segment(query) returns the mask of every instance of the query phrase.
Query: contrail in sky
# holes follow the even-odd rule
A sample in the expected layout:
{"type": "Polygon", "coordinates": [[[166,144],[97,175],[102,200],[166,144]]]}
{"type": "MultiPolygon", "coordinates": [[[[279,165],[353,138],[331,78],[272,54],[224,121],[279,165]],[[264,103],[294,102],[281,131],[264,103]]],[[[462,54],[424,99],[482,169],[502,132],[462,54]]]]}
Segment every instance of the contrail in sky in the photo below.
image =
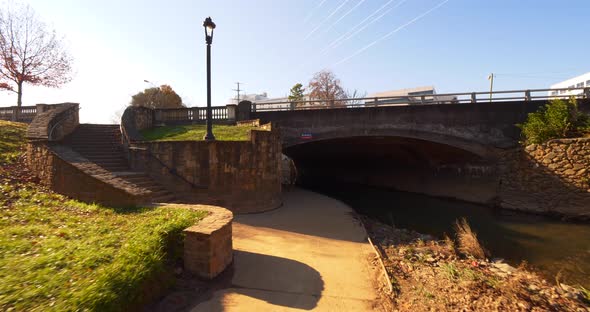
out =
{"type": "Polygon", "coordinates": [[[323,6],[323,4],[328,0],[322,0],[316,7],[312,9],[304,19],[303,23],[307,23],[311,17],[319,8],[323,6]]]}
{"type": "Polygon", "coordinates": [[[353,7],[338,19],[328,27],[327,27],[325,31],[327,31],[330,29],[343,19],[352,12],[359,6],[364,2],[367,0],[361,0],[353,7]]]}
{"type": "Polygon", "coordinates": [[[335,48],[339,46],[343,43],[349,40],[368,27],[382,18],[389,13],[389,12],[398,7],[405,2],[407,0],[403,0],[399,2],[394,6],[373,20],[357,30],[345,38],[338,42],[333,46],[328,48],[324,53],[324,54],[328,52],[330,50],[335,48]]]}
{"type": "Polygon", "coordinates": [[[321,22],[309,33],[305,36],[303,40],[305,40],[307,39],[314,33],[328,20],[342,8],[346,3],[350,1],[351,0],[344,0],[340,6],[339,6],[321,22]]]}
{"type": "Polygon", "coordinates": [[[349,60],[350,59],[363,52],[374,45],[384,40],[403,29],[419,20],[448,2],[450,0],[444,0],[436,6],[432,8],[413,19],[378,39],[358,50],[356,52],[332,65],[336,66],[349,60]]]}
{"type": "Polygon", "coordinates": [[[327,47],[322,50],[322,54],[324,52],[333,46],[339,41],[354,31],[360,26],[361,26],[372,17],[377,14],[395,0],[389,0],[389,1],[372,13],[356,25],[346,32],[346,33],[339,37],[335,40],[327,47]]]}

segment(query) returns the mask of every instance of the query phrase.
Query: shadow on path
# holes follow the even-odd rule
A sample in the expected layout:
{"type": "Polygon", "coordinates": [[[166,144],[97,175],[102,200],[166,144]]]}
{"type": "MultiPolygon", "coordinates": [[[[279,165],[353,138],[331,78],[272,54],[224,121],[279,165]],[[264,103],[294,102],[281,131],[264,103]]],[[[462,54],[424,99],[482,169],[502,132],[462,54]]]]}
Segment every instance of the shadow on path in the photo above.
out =
{"type": "Polygon", "coordinates": [[[291,190],[283,193],[284,202],[283,206],[275,210],[259,214],[237,215],[234,222],[254,227],[262,227],[312,236],[358,243],[366,243],[366,235],[361,224],[355,221],[350,215],[354,213],[352,209],[344,203],[324,195],[297,188],[291,190]]]}
{"type": "Polygon", "coordinates": [[[200,295],[198,291],[181,290],[170,294],[151,311],[225,311],[232,308],[253,312],[260,303],[280,307],[303,310],[311,310],[316,307],[324,289],[324,283],[320,274],[310,266],[297,261],[268,255],[236,250],[234,254],[234,263],[230,268],[211,283],[206,293],[200,295]],[[245,302],[252,302],[253,307],[239,306],[233,300],[245,296],[251,299],[240,299],[241,305],[245,302]]]}

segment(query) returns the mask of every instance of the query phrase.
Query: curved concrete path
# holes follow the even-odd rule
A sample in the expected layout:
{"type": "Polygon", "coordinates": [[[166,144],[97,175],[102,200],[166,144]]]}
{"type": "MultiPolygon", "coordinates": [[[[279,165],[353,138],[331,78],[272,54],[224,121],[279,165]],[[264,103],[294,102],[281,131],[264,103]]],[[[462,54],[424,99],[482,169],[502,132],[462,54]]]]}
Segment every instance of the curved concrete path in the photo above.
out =
{"type": "Polygon", "coordinates": [[[274,211],[258,214],[235,216],[233,229],[235,257],[233,268],[228,274],[226,283],[204,300],[188,310],[196,312],[205,311],[299,311],[303,310],[326,311],[371,311],[380,310],[377,298],[377,283],[381,272],[370,261],[376,257],[367,240],[365,230],[351,215],[352,209],[336,200],[304,190],[296,189],[284,194],[284,206],[274,211]]]}

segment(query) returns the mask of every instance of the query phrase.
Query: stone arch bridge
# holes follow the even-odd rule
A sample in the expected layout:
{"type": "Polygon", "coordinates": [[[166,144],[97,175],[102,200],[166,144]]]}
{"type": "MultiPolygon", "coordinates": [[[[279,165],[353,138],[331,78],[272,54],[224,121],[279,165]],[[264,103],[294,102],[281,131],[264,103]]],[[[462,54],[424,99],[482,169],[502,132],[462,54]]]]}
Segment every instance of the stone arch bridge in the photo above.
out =
{"type": "MultiPolygon", "coordinates": [[[[430,142],[449,146],[469,152],[485,159],[495,159],[502,150],[517,146],[520,138],[520,130],[516,125],[525,121],[528,114],[535,111],[541,106],[547,104],[547,100],[531,101],[497,102],[491,103],[420,105],[367,107],[332,109],[273,111],[251,112],[249,118],[259,119],[263,122],[271,122],[281,130],[284,150],[301,144],[345,138],[373,138],[396,137],[430,142]]],[[[584,99],[579,101],[580,109],[590,111],[590,100],[584,99]]]]}

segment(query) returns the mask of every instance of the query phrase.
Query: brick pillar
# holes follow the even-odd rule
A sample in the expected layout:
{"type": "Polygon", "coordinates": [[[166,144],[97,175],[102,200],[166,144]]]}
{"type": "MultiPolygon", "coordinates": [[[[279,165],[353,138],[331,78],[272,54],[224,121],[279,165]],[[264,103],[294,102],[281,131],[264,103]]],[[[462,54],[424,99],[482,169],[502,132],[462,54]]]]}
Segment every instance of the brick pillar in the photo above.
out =
{"type": "Polygon", "coordinates": [[[237,121],[250,120],[250,115],[252,107],[252,102],[248,101],[242,101],[238,104],[237,109],[237,113],[236,118],[237,116],[237,121]]]}
{"type": "Polygon", "coordinates": [[[47,104],[36,104],[36,112],[37,114],[47,111],[49,109],[49,105],[47,104]]]}

